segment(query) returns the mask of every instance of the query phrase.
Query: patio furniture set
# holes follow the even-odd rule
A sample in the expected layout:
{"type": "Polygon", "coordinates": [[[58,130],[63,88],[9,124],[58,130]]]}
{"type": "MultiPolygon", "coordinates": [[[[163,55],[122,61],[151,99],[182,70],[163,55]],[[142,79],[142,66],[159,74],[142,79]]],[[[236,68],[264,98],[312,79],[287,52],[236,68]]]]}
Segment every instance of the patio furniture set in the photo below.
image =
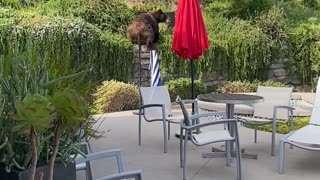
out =
{"type": "MultiPolygon", "coordinates": [[[[168,140],[170,140],[170,127],[172,123],[180,125],[179,137],[180,139],[180,166],[182,169],[183,180],[187,179],[186,165],[187,159],[187,145],[189,142],[197,146],[202,146],[209,145],[213,143],[223,142],[226,150],[224,151],[216,150],[215,152],[207,153],[206,156],[211,157],[207,154],[224,156],[226,159],[226,166],[230,166],[232,157],[236,156],[237,172],[237,180],[242,179],[241,170],[241,158],[257,158],[256,155],[245,155],[240,147],[238,127],[239,123],[255,127],[267,124],[272,124],[271,143],[271,155],[275,156],[275,145],[276,125],[279,123],[286,123],[290,121],[290,133],[281,138],[278,159],[278,174],[284,174],[285,143],[286,144],[307,150],[320,151],[320,115],[320,79],[319,79],[311,117],[310,124],[298,130],[293,131],[293,114],[294,108],[290,107],[290,101],[293,88],[267,87],[259,86],[256,95],[231,94],[207,94],[199,95],[198,99],[202,101],[220,103],[226,104],[226,112],[199,112],[198,100],[183,100],[177,97],[176,102],[171,103],[169,92],[167,86],[149,87],[140,87],[140,92],[142,104],[139,108],[138,144],[141,145],[142,133],[141,124],[143,118],[147,122],[151,122],[158,121],[162,122],[163,134],[163,152],[168,154],[168,140]],[[234,104],[254,104],[254,115],[249,117],[243,116],[234,116],[234,104]],[[172,113],[172,105],[179,103],[182,113],[172,113]],[[185,105],[191,103],[195,110],[191,112],[185,105]],[[204,118],[209,118],[205,123],[200,121],[204,118]],[[215,126],[214,130],[206,128],[215,126]]],[[[90,153],[76,161],[78,165],[82,164],[82,168],[76,168],[80,170],[86,169],[87,179],[93,179],[90,161],[106,157],[116,156],[117,158],[119,172],[120,173],[100,179],[124,179],[129,178],[142,179],[142,171],[137,171],[125,172],[123,166],[120,150],[111,150],[103,152],[90,153]]],[[[254,127],[254,142],[257,143],[257,131],[254,127]]]]}

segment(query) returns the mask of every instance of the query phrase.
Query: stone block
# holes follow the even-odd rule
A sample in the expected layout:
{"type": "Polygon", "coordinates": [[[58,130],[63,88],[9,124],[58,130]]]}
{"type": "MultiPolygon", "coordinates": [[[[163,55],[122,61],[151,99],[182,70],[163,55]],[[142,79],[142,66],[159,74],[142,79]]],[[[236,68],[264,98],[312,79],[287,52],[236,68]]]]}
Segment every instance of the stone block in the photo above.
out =
{"type": "Polygon", "coordinates": [[[286,76],[286,70],[282,68],[278,69],[273,70],[275,76],[277,77],[286,76]]]}
{"type": "Polygon", "coordinates": [[[284,68],[284,64],[282,63],[275,63],[277,64],[273,64],[269,67],[272,69],[277,69],[284,68]]]}

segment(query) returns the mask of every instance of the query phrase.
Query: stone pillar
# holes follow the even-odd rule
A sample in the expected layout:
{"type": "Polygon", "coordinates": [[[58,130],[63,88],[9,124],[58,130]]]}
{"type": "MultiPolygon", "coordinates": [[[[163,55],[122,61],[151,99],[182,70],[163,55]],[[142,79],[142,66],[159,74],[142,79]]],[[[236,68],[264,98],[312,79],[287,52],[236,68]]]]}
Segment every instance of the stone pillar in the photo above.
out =
{"type": "Polygon", "coordinates": [[[139,49],[136,45],[134,48],[134,58],[135,60],[133,74],[131,78],[131,82],[132,82],[138,86],[140,85],[140,72],[141,72],[141,86],[143,87],[150,86],[150,73],[149,69],[150,57],[150,51],[145,49],[146,48],[141,48],[141,50],[140,55],[141,59],[139,59],[139,49]],[[141,67],[141,71],[140,71],[140,67],[141,67]],[[141,63],[141,66],[140,65],[141,63]]]}

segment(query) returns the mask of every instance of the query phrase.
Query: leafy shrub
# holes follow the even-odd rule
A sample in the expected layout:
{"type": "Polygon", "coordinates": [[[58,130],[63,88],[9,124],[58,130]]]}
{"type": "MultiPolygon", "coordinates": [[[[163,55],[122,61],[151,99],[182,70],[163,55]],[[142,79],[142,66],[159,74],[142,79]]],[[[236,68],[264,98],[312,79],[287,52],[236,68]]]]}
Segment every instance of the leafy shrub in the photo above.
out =
{"type": "Polygon", "coordinates": [[[139,103],[140,99],[138,90],[136,86],[131,84],[127,84],[119,81],[112,80],[110,81],[104,81],[101,86],[98,86],[96,91],[93,96],[94,96],[94,105],[96,110],[102,113],[119,111],[136,109],[139,105],[139,103]]]}
{"type": "MultiPolygon", "coordinates": [[[[13,20],[16,16],[3,15],[0,12],[0,62],[6,62],[16,54],[22,56],[31,62],[36,62],[40,59],[45,59],[45,63],[49,66],[48,75],[50,79],[55,79],[65,75],[81,72],[85,70],[91,70],[89,73],[74,80],[65,81],[49,88],[52,90],[64,87],[70,87],[82,92],[86,92],[90,91],[99,83],[108,79],[113,79],[126,81],[129,77],[133,61],[133,53],[128,50],[132,50],[132,45],[127,39],[120,35],[106,31],[103,32],[94,26],[79,19],[74,19],[50,18],[42,16],[28,17],[17,17],[22,19],[17,25],[14,20],[3,25],[1,20],[11,16],[13,20]],[[29,51],[32,53],[25,53],[29,51]]],[[[4,14],[11,14],[3,10],[4,14]]]]}
{"type": "MultiPolygon", "coordinates": [[[[177,96],[178,96],[183,99],[190,99],[192,95],[192,91],[191,80],[190,78],[178,78],[180,79],[172,80],[171,80],[166,83],[165,83],[168,87],[170,95],[171,101],[173,102],[175,101],[177,96]]],[[[206,93],[207,91],[207,87],[198,80],[195,80],[194,83],[194,87],[195,97],[200,94],[206,93]]]]}
{"type": "Polygon", "coordinates": [[[68,17],[70,18],[79,17],[89,23],[94,25],[102,30],[108,30],[114,33],[119,33],[125,35],[126,29],[129,22],[133,19],[134,15],[132,10],[128,8],[126,4],[121,0],[66,0],[50,0],[37,4],[36,8],[30,9],[30,13],[34,13],[38,15],[44,15],[52,17],[58,16],[63,17],[68,17]]]}
{"type": "Polygon", "coordinates": [[[246,81],[229,81],[225,84],[219,87],[218,90],[219,92],[226,93],[230,93],[245,92],[243,93],[252,92],[256,92],[258,87],[258,86],[262,86],[279,87],[286,87],[286,85],[280,82],[268,81],[260,81],[256,80],[251,83],[246,81]]]}
{"type": "Polygon", "coordinates": [[[245,92],[252,92],[251,86],[249,82],[245,81],[244,82],[240,81],[228,81],[227,83],[218,88],[218,91],[224,93],[228,93],[245,92]]]}
{"type": "Polygon", "coordinates": [[[118,33],[125,34],[127,27],[128,23],[133,19],[134,15],[133,13],[126,5],[122,0],[100,0],[90,1],[84,0],[82,4],[83,7],[76,7],[79,9],[75,9],[74,14],[77,16],[79,16],[88,22],[97,26],[103,30],[110,30],[113,32],[118,33]]]}
{"type": "Polygon", "coordinates": [[[132,8],[135,12],[146,12],[155,11],[159,9],[160,9],[165,12],[166,11],[170,10],[168,6],[164,5],[158,6],[160,5],[152,4],[151,4],[147,3],[149,4],[137,5],[132,8]]]}
{"type": "MultiPolygon", "coordinates": [[[[311,117],[304,117],[302,118],[294,118],[294,130],[297,130],[309,124],[310,118],[311,117]]],[[[290,132],[290,121],[289,121],[285,124],[277,124],[277,133],[284,134],[286,134],[290,132]]],[[[264,125],[256,128],[259,130],[268,132],[272,132],[272,125],[270,124],[266,125],[264,125]]],[[[249,126],[247,127],[251,128],[253,127],[249,126]]]]}
{"type": "Polygon", "coordinates": [[[222,0],[216,0],[218,1],[213,1],[207,5],[206,12],[210,13],[212,17],[221,16],[226,17],[230,17],[234,16],[239,15],[240,12],[247,8],[251,0],[230,0],[226,1],[222,0]]]}

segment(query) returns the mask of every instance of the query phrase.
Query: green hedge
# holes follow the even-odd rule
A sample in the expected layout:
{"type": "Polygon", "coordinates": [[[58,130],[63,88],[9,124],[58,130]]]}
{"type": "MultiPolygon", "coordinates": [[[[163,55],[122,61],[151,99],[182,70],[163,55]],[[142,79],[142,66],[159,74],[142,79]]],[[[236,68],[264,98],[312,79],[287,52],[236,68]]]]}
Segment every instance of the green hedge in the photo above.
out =
{"type": "MultiPolygon", "coordinates": [[[[172,102],[175,102],[177,97],[178,96],[183,99],[191,99],[192,93],[191,79],[189,78],[178,78],[180,79],[172,80],[171,80],[165,83],[165,85],[167,85],[169,90],[170,96],[172,102]]],[[[194,93],[195,97],[200,94],[206,93],[207,91],[207,89],[205,85],[200,82],[201,81],[196,80],[195,82],[194,80],[194,93]]]]}
{"type": "MultiPolygon", "coordinates": [[[[304,117],[302,118],[294,118],[294,130],[297,130],[309,124],[310,118],[311,117],[304,117]]],[[[289,121],[285,124],[279,124],[278,122],[276,129],[277,127],[277,133],[284,134],[286,134],[290,132],[290,121],[289,121]]],[[[268,132],[272,132],[272,125],[268,124],[269,125],[265,125],[258,127],[257,126],[257,130],[265,131],[268,132]]],[[[252,126],[248,126],[246,127],[253,128],[252,126]]]]}
{"type": "MultiPolygon", "coordinates": [[[[255,79],[266,79],[270,63],[270,57],[268,56],[270,53],[268,38],[259,28],[254,26],[249,22],[237,19],[233,19],[229,20],[224,18],[218,18],[210,19],[209,17],[205,17],[207,30],[209,37],[210,47],[199,60],[197,60],[195,64],[197,72],[201,77],[201,72],[217,72],[228,75],[228,80],[247,80],[252,81],[255,79]]],[[[174,74],[174,76],[189,74],[190,67],[190,63],[188,60],[184,60],[168,49],[171,49],[172,41],[172,33],[164,35],[163,40],[160,46],[162,68],[169,74],[174,74]]]]}
{"type": "Polygon", "coordinates": [[[262,81],[254,80],[253,82],[243,81],[229,81],[226,83],[220,86],[217,90],[218,92],[227,93],[233,93],[242,92],[246,93],[251,92],[256,92],[258,87],[258,86],[262,86],[281,87],[287,87],[286,85],[280,82],[268,81],[262,81]]]}
{"type": "MultiPolygon", "coordinates": [[[[119,35],[106,31],[103,32],[94,26],[80,19],[72,19],[52,18],[45,16],[18,17],[14,16],[10,20],[5,16],[1,15],[0,20],[5,19],[6,24],[0,25],[0,60],[9,64],[14,54],[18,54],[26,59],[30,61],[37,61],[37,59],[44,58],[48,66],[50,79],[55,79],[65,75],[71,74],[85,70],[90,69],[90,73],[74,81],[68,81],[58,86],[71,86],[81,91],[89,91],[98,83],[104,80],[112,79],[127,81],[129,77],[133,62],[132,44],[125,38],[119,35]],[[32,53],[30,54],[26,53],[29,49],[32,53]],[[18,21],[15,19],[23,19],[23,21],[18,21]]],[[[9,11],[0,8],[0,13],[2,10],[9,11]]]]}

